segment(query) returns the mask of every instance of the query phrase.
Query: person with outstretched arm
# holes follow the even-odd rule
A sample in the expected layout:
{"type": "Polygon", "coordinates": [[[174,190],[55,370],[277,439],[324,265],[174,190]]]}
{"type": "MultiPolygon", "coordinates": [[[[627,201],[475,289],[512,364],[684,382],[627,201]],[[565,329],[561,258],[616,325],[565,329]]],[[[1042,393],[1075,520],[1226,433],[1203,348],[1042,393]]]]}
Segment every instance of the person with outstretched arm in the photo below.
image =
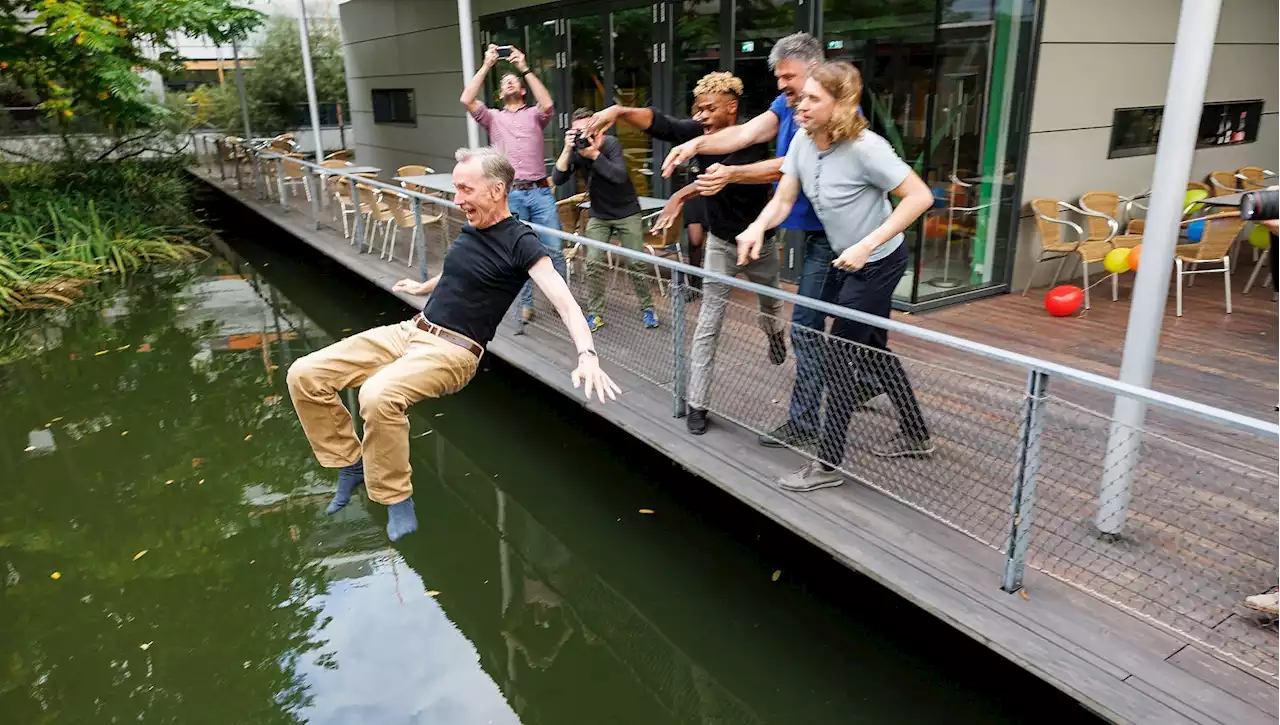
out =
{"type": "MultiPolygon", "coordinates": [[[[481,67],[464,88],[459,100],[475,121],[487,130],[492,146],[506,153],[517,174],[508,195],[510,210],[520,220],[556,230],[560,229],[555,197],[544,160],[543,130],[554,116],[554,106],[551,94],[528,65],[525,56],[519,49],[512,47],[507,60],[515,70],[501,75],[499,90],[503,106],[492,110],[478,98],[488,74],[499,62],[499,46],[491,44],[486,51],[481,67]],[[537,105],[526,105],[525,81],[533,94],[537,105]]],[[[556,271],[564,278],[566,272],[560,238],[544,234],[539,237],[556,271]]],[[[527,322],[533,319],[534,303],[532,284],[525,284],[520,296],[522,319],[527,322]]]]}
{"type": "MultiPolygon", "coordinates": [[[[589,109],[579,108],[573,113],[570,130],[566,133],[563,149],[555,164],[552,179],[556,187],[568,183],[577,170],[585,171],[590,202],[589,217],[585,232],[585,237],[606,243],[615,237],[624,248],[644,252],[644,232],[638,196],[628,171],[620,142],[614,137],[591,130],[590,125],[593,114],[589,109]]],[[[605,324],[605,251],[590,246],[587,251],[587,322],[593,333],[605,324]]],[[[625,266],[631,278],[641,313],[642,325],[648,329],[658,328],[659,323],[654,307],[651,278],[643,262],[631,259],[625,266]]]]}
{"type": "MultiPolygon", "coordinates": [[[[669,175],[677,166],[702,153],[727,153],[751,144],[776,139],[776,158],[754,164],[730,167],[721,165],[708,168],[698,179],[703,194],[715,194],[728,183],[771,183],[780,179],[783,160],[800,126],[794,112],[809,73],[823,61],[823,45],[809,33],[800,32],[781,38],[770,51],[769,61],[779,92],[768,110],[745,123],[674,147],[664,164],[663,175],[669,175]]],[[[810,307],[795,305],[792,312],[791,345],[796,358],[796,374],[786,421],[758,438],[761,445],[771,447],[805,447],[816,440],[824,391],[822,370],[823,338],[828,316],[810,307]]],[[[780,228],[804,231],[804,256],[797,294],[833,303],[837,289],[831,262],[836,256],[820,220],[802,191],[780,228]]]]}
{"type": "MultiPolygon", "coordinates": [[[[703,269],[730,276],[742,274],[752,282],[777,288],[780,262],[771,235],[760,254],[750,260],[740,259],[733,240],[752,221],[768,201],[769,188],[762,184],[727,184],[714,196],[701,197],[708,231],[703,269]]],[[[593,126],[602,130],[621,120],[654,137],[678,144],[734,125],[743,88],[741,80],[727,72],[716,72],[705,75],[693,89],[695,118],[680,120],[654,109],[614,106],[597,113],[593,126]]],[[[707,431],[710,390],[718,341],[731,288],[708,278],[704,282],[703,299],[691,351],[687,425],[689,433],[699,436],[707,431]]],[[[779,366],[786,360],[785,337],[780,324],[781,301],[774,297],[758,295],[758,325],[766,335],[768,361],[779,366]]],[[[755,144],[729,154],[703,154],[696,157],[702,168],[756,163],[770,157],[766,144],[755,144]]],[[[690,184],[672,195],[653,227],[657,231],[672,225],[687,200],[699,196],[698,184],[690,184]]]]}
{"type": "Polygon", "coordinates": [[[448,396],[462,390],[475,375],[484,350],[524,283],[530,279],[548,296],[567,328],[579,355],[571,377],[575,387],[584,386],[587,397],[615,399],[620,390],[600,368],[589,328],[564,279],[558,275],[535,232],[510,213],[506,196],[516,174],[513,167],[503,152],[489,148],[457,150],[453,179],[456,201],[468,219],[446,254],[440,274],[424,282],[402,279],[392,289],[412,295],[430,295],[422,312],[407,321],[362,331],[294,361],[287,373],[288,390],[307,438],[321,466],[339,469],[336,491],[325,512],[332,516],[348,504],[354,488],[364,483],[369,499],[388,507],[387,533],[393,542],[418,529],[412,496],[407,408],[422,399],[448,396]],[[338,391],[359,385],[359,410],[364,423],[363,438],[358,437],[338,391]]]}
{"type": "MultiPolygon", "coordinates": [[[[870,132],[859,108],[862,86],[860,73],[848,62],[830,62],[815,68],[807,80],[797,109],[802,128],[787,151],[777,192],[763,212],[737,239],[743,260],[758,256],[766,232],[786,218],[801,191],[807,194],[826,230],[836,257],[832,263],[835,270],[835,304],[888,319],[894,290],[907,268],[908,254],[902,232],[934,204],[931,190],[882,137],[870,132]],[[890,193],[900,200],[896,208],[888,201],[890,193]]],[[[855,409],[879,389],[887,392],[898,414],[901,430],[890,440],[874,446],[871,452],[879,457],[929,456],[934,449],[925,420],[900,359],[888,353],[886,329],[837,317],[831,335],[850,342],[831,341],[824,357],[826,414],[822,424],[816,459],[780,481],[781,488],[799,492],[840,485],[844,480],[835,468],[844,462],[849,426],[855,409]]]]}

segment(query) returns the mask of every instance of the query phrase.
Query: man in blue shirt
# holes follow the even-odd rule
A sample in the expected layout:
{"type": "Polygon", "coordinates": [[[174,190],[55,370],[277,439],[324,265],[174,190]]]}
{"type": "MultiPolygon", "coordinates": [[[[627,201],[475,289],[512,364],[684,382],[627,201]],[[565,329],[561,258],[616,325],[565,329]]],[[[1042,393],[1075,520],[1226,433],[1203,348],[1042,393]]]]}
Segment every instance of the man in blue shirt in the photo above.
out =
{"type": "MultiPolygon", "coordinates": [[[[776,139],[777,158],[742,166],[711,165],[696,181],[703,196],[716,194],[730,183],[771,183],[781,178],[782,161],[799,127],[793,111],[810,71],[825,59],[821,43],[808,33],[799,32],[780,39],[772,48],[769,59],[780,93],[768,110],[744,124],[697,138],[673,148],[663,165],[663,175],[669,177],[677,166],[700,154],[728,154],[753,144],[776,139]]],[[[792,345],[796,358],[796,376],[787,421],[773,431],[760,436],[760,444],[771,447],[800,447],[814,442],[819,428],[819,416],[825,384],[822,374],[823,334],[828,316],[811,308],[798,306],[793,310],[792,345]]],[[[805,254],[798,294],[833,303],[836,290],[831,264],[835,257],[823,228],[806,197],[801,193],[781,228],[805,231],[805,254]]]]}

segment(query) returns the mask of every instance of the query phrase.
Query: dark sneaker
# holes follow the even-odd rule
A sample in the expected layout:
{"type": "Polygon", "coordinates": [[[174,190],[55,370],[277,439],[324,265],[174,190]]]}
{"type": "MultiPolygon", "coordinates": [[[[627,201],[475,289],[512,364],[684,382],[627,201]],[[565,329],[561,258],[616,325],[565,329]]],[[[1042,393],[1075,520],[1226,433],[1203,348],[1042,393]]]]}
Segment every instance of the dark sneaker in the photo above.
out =
{"type": "Polygon", "coordinates": [[[786,347],[785,336],[783,332],[779,332],[768,335],[768,358],[770,363],[774,365],[780,365],[784,363],[786,359],[786,347]]]}
{"type": "Polygon", "coordinates": [[[842,485],[844,479],[840,472],[835,470],[825,470],[818,462],[810,462],[798,470],[780,479],[778,484],[781,489],[796,492],[807,492],[842,485]]]}
{"type": "Polygon", "coordinates": [[[690,407],[686,422],[689,433],[695,435],[701,435],[706,432],[708,425],[707,410],[690,407]]]}
{"type": "Polygon", "coordinates": [[[935,447],[930,438],[916,438],[900,433],[892,439],[882,444],[875,446],[872,450],[873,455],[884,458],[907,457],[927,457],[934,451],[935,447]]]}
{"type": "Polygon", "coordinates": [[[792,422],[788,421],[769,433],[761,434],[758,438],[759,444],[766,447],[777,448],[789,447],[798,448],[811,445],[818,439],[815,433],[801,429],[792,422]]]}

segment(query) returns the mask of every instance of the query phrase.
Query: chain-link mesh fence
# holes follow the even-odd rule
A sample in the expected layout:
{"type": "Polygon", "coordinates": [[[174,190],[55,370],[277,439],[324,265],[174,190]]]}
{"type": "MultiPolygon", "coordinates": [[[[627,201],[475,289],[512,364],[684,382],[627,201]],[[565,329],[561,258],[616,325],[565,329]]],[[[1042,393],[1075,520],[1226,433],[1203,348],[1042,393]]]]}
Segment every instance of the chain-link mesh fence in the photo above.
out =
{"type": "MultiPolygon", "coordinates": [[[[593,335],[601,359],[657,386],[653,394],[682,397],[709,410],[712,425],[736,424],[762,437],[762,444],[790,447],[813,459],[808,478],[794,476],[789,483],[798,490],[831,478],[816,462],[837,468],[841,476],[877,490],[1008,555],[1005,588],[1017,588],[1024,563],[1267,677],[1276,676],[1277,642],[1274,632],[1259,627],[1240,602],[1277,584],[1278,495],[1274,441],[1265,439],[1269,455],[1211,442],[1266,434],[1236,432],[1217,419],[1164,408],[1160,425],[1112,429],[1112,416],[1085,408],[1054,395],[1055,383],[1039,371],[1041,387],[1027,388],[1025,364],[1000,365],[977,355],[958,340],[936,342],[897,335],[914,353],[907,356],[884,349],[884,332],[838,316],[829,330],[794,326],[790,301],[775,315],[762,316],[755,291],[705,278],[701,290],[673,283],[672,265],[653,256],[634,264],[620,252],[587,254],[593,243],[576,237],[564,244],[570,288],[586,314],[599,314],[604,324],[593,335]],[[648,289],[659,327],[646,326],[640,299],[648,289]],[[1163,419],[1181,415],[1192,423],[1181,428],[1163,419]],[[1128,441],[1131,455],[1115,454],[1128,441]],[[1097,528],[1101,505],[1106,526],[1097,528]]],[[[463,223],[460,212],[422,200],[423,224],[429,270],[435,274],[449,242],[463,223]]],[[[533,318],[520,330],[540,338],[569,338],[555,311],[536,291],[533,318]]],[[[381,253],[385,224],[367,228],[380,214],[376,207],[358,226],[372,240],[370,254],[381,253]]],[[[416,273],[417,262],[408,256],[407,234],[401,234],[394,257],[416,273]]],[[[310,204],[288,189],[284,206],[310,216],[310,204]]],[[[336,214],[322,212],[321,223],[340,235],[344,229],[336,214]]],[[[348,213],[347,236],[358,234],[354,213],[348,213]]],[[[374,203],[400,203],[386,189],[374,203]]],[[[333,207],[355,209],[354,203],[334,197],[333,207]]],[[[522,316],[518,300],[509,314],[517,324],[522,316]]]]}

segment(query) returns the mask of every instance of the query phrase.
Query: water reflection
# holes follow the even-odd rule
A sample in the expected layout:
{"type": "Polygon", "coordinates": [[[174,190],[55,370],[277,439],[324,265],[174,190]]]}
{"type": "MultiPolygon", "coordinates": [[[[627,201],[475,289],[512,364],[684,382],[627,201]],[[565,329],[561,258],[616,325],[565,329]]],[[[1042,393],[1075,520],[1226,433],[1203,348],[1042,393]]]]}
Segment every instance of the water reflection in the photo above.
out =
{"type": "MultiPolygon", "coordinates": [[[[322,514],[333,476],[316,465],[288,401],[282,374],[292,360],[355,329],[401,317],[404,310],[315,264],[291,261],[289,253],[246,245],[256,269],[231,252],[194,270],[137,280],[74,310],[0,330],[0,392],[9,407],[0,422],[0,459],[7,502],[0,510],[0,642],[4,642],[0,703],[5,722],[92,722],[129,719],[250,723],[608,723],[919,722],[1016,722],[1032,701],[1074,705],[942,627],[883,627],[889,616],[920,616],[895,599],[866,588],[834,606],[819,583],[807,583],[797,556],[755,517],[728,533],[706,510],[739,515],[722,500],[700,508],[660,485],[681,476],[585,435],[576,410],[549,404],[548,393],[510,375],[482,374],[461,396],[417,405],[411,413],[412,459],[421,531],[392,548],[384,538],[385,510],[361,499],[332,518],[322,514]],[[777,583],[769,575],[776,567],[790,572],[777,583]]],[[[812,580],[867,584],[832,564],[818,564],[812,580]]]]}

